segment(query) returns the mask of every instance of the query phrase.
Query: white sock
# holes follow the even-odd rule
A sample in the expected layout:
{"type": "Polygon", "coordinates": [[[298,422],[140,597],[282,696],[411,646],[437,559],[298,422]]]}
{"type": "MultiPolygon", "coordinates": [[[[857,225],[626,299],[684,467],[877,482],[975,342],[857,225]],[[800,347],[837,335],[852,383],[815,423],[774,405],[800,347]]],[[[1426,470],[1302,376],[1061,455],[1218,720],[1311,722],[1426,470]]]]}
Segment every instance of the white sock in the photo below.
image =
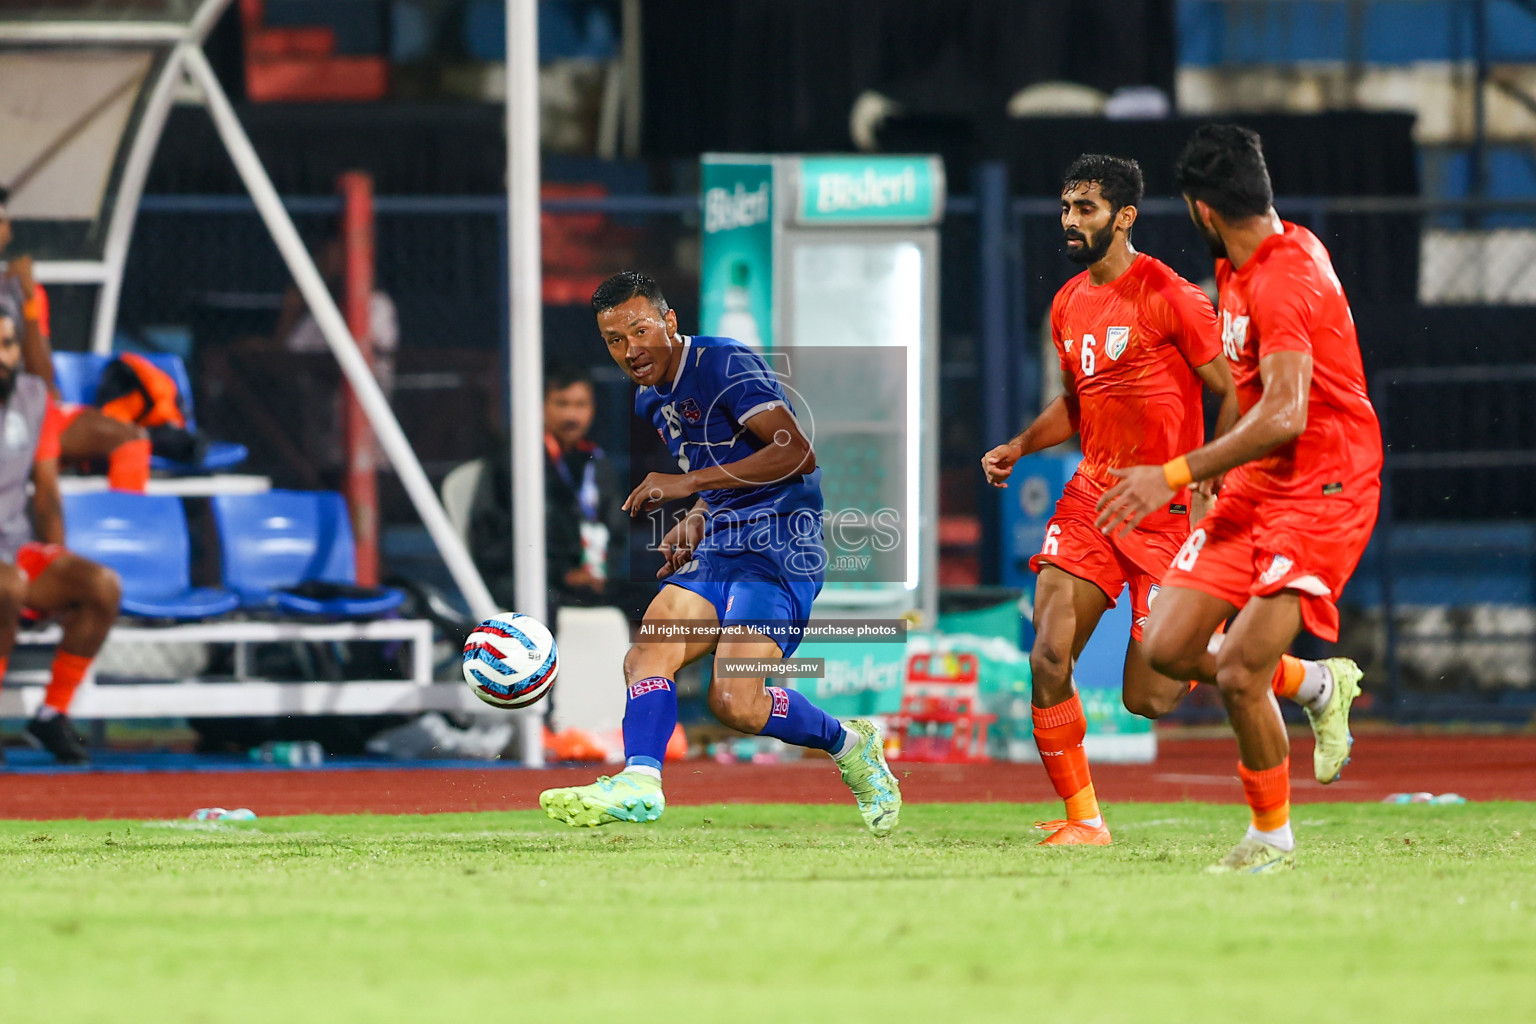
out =
{"type": "Polygon", "coordinates": [[[1303,660],[1304,676],[1293,700],[1312,711],[1317,712],[1324,710],[1330,701],[1334,690],[1334,681],[1330,670],[1322,662],[1303,660]]]}
{"type": "Polygon", "coordinates": [[[660,769],[645,765],[625,765],[624,773],[636,774],[649,776],[658,780],[662,778],[660,769]]]}
{"type": "Polygon", "coordinates": [[[1246,838],[1255,838],[1281,851],[1288,852],[1294,849],[1295,843],[1290,823],[1288,822],[1276,830],[1262,831],[1250,825],[1246,834],[1246,838]]]}
{"type": "Polygon", "coordinates": [[[59,716],[60,712],[48,704],[43,704],[39,708],[35,716],[36,720],[44,722],[49,721],[59,716]]]}
{"type": "Polygon", "coordinates": [[[1082,819],[1081,823],[1095,828],[1103,826],[1103,820],[1102,815],[1097,815],[1090,819],[1082,819]]]}
{"type": "Polygon", "coordinates": [[[845,727],[844,731],[845,735],[841,744],[831,752],[834,759],[841,759],[857,748],[863,737],[856,731],[845,727]]]}

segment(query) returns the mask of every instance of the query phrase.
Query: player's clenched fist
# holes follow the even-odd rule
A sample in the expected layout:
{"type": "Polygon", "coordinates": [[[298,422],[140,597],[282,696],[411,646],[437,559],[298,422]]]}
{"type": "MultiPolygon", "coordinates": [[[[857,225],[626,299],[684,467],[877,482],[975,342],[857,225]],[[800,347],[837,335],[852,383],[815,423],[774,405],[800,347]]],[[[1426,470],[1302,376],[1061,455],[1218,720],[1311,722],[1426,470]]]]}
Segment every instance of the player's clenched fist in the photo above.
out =
{"type": "Polygon", "coordinates": [[[1011,442],[993,448],[980,460],[988,481],[994,487],[1005,488],[1014,466],[1021,456],[1019,449],[1011,442]]]}

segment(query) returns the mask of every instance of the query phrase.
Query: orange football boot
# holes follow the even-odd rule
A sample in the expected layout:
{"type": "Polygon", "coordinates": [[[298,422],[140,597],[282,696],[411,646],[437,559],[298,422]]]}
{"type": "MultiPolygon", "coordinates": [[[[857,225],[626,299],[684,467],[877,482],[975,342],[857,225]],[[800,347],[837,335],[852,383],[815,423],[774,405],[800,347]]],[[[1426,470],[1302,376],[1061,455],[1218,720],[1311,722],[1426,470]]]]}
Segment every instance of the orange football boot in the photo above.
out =
{"type": "Polygon", "coordinates": [[[1064,820],[1035,822],[1035,827],[1052,833],[1038,845],[1091,845],[1102,846],[1111,845],[1112,840],[1111,834],[1106,825],[1094,826],[1080,821],[1064,820]]]}

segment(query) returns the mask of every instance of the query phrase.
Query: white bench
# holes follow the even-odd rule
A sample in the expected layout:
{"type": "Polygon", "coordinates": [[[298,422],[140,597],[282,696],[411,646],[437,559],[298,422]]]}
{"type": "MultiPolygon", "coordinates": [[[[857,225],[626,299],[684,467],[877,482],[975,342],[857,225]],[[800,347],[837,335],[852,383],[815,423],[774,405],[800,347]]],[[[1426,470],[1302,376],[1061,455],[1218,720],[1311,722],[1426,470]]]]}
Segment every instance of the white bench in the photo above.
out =
{"type": "MultiPolygon", "coordinates": [[[[82,684],[70,709],[71,717],[82,719],[310,715],[372,715],[428,711],[477,711],[485,708],[461,682],[435,682],[432,678],[432,623],[427,620],[383,620],[364,622],[319,623],[251,621],[214,622],[157,627],[122,624],[113,627],[107,644],[235,644],[234,679],[188,678],[163,682],[99,684],[93,671],[82,684]],[[253,678],[249,673],[249,646],[263,642],[404,641],[413,645],[409,680],[350,680],[342,682],[282,682],[253,678]]],[[[43,686],[20,684],[46,682],[47,671],[11,671],[0,689],[0,718],[31,717],[43,700],[43,686]]],[[[60,640],[59,627],[21,633],[17,645],[54,645],[60,640]]]]}

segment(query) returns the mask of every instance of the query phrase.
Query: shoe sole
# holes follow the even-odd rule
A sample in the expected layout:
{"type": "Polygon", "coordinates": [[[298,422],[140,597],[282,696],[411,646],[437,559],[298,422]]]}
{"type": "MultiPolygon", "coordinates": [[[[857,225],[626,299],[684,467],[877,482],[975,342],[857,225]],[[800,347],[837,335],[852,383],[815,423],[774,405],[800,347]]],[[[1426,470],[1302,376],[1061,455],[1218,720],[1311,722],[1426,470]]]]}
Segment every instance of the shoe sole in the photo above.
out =
{"type": "Polygon", "coordinates": [[[1107,837],[1101,841],[1068,840],[1054,841],[1054,834],[1036,845],[1057,847],[1076,846],[1112,846],[1112,839],[1107,837]]]}
{"type": "Polygon", "coordinates": [[[540,795],[540,805],[549,817],[572,827],[587,828],[622,822],[642,824],[657,820],[665,809],[641,799],[624,802],[623,809],[636,816],[622,817],[612,812],[616,809],[593,806],[577,794],[567,791],[547,791],[540,795]]]}

